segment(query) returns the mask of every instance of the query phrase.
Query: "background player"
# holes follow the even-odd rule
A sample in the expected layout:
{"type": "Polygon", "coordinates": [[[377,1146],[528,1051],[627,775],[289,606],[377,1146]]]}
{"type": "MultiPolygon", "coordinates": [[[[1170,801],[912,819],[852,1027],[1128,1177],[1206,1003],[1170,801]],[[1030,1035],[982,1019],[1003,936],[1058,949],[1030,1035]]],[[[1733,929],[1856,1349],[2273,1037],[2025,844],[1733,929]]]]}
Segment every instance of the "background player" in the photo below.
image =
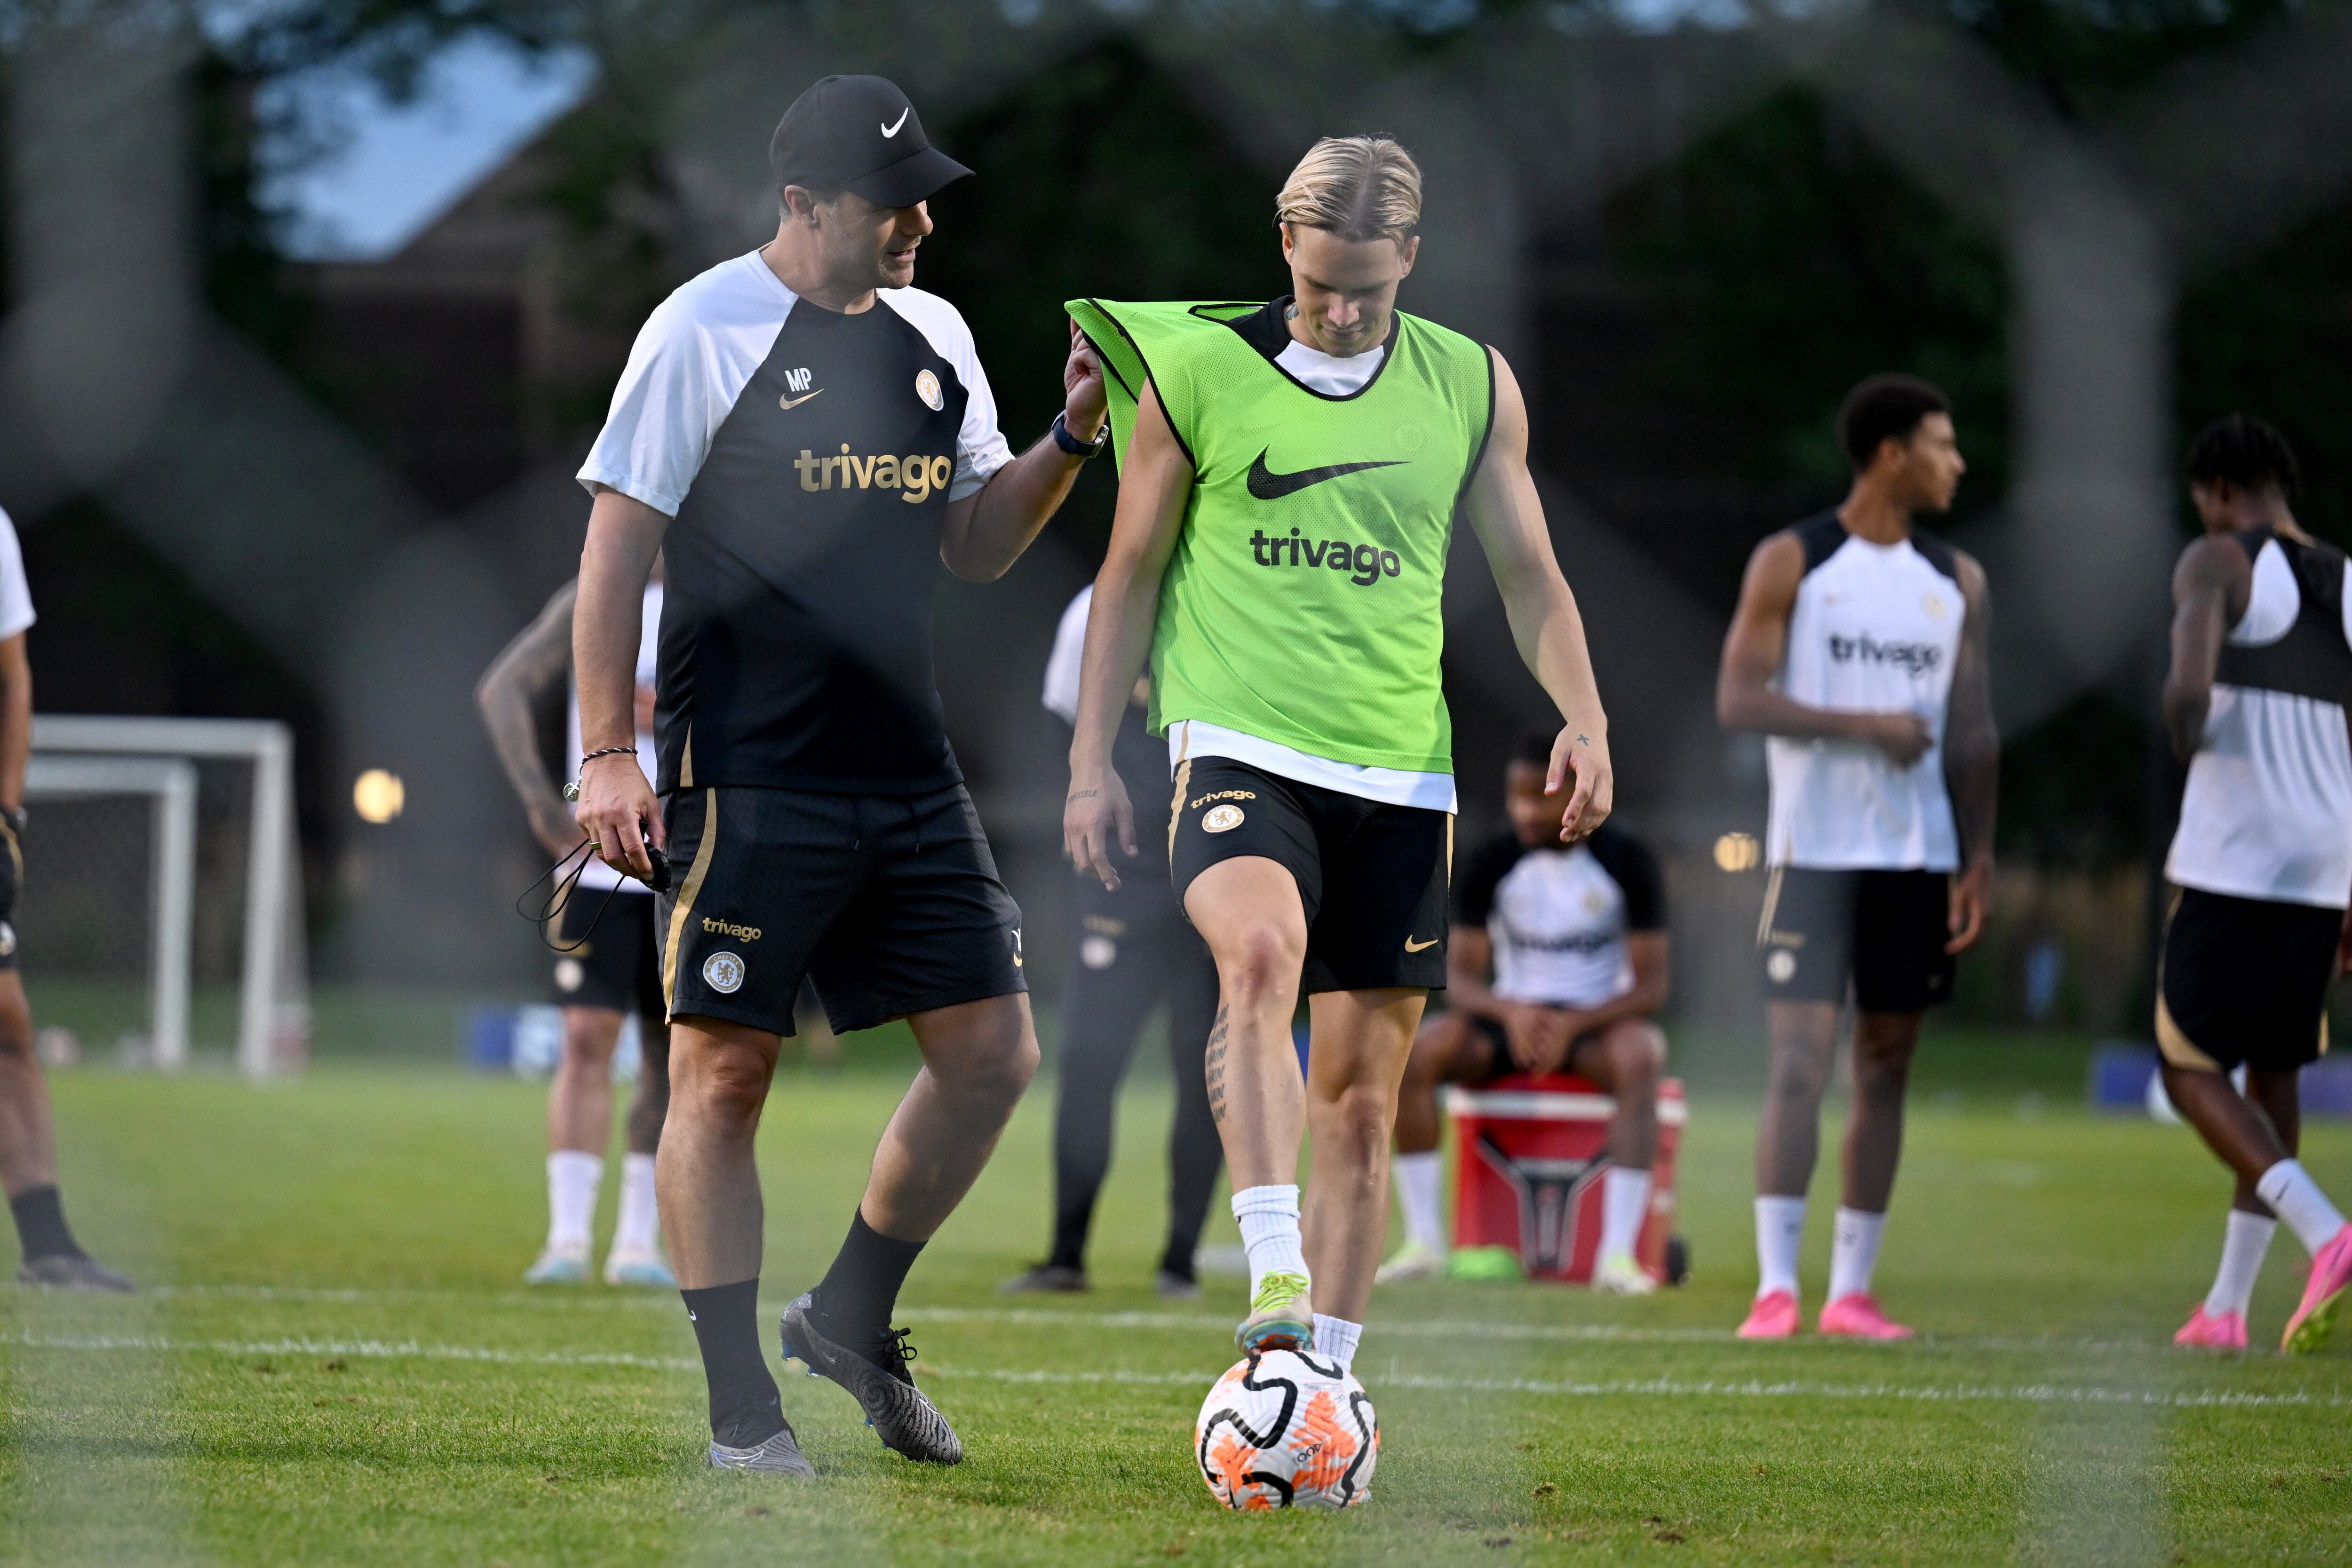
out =
{"type": "Polygon", "coordinates": [[[1540,729],[1528,733],[1506,770],[1507,825],[1469,854],[1455,882],[1445,1009],[1424,1023],[1416,1038],[1400,1092],[1392,1172],[1408,1233],[1405,1244],[1378,1272],[1381,1283],[1441,1273],[1448,1249],[1443,1217],[1438,1084],[1483,1083],[1513,1072],[1574,1071],[1615,1096],[1603,1185],[1603,1232],[1591,1286],[1607,1293],[1648,1294],[1656,1282],[1635,1260],[1634,1249],[1648,1207],[1657,1136],[1656,1088],[1667,1045],[1655,1019],[1668,995],[1668,957],[1663,878],[1651,851],[1612,820],[1575,845],[1562,846],[1559,835],[1569,796],[1545,788],[1554,736],[1540,729]]]}
{"type": "Polygon", "coordinates": [[[1131,424],[1113,532],[1088,630],[1065,832],[1073,859],[1111,886],[1138,851],[1133,810],[1111,758],[1118,720],[1150,648],[1155,725],[1167,729],[1177,771],[1169,822],[1173,883],[1219,964],[1222,1001],[1206,1062],[1251,1272],[1252,1311],[1236,1333],[1244,1351],[1294,1345],[1349,1364],[1387,1228],[1387,1159],[1399,1085],[1428,989],[1443,988],[1454,803],[1450,724],[1442,692],[1442,583],[1454,516],[1463,509],[1487,554],[1520,652],[1568,722],[1551,752],[1547,785],[1575,779],[1561,836],[1580,838],[1607,815],[1612,793],[1604,721],[1574,600],[1559,573],[1526,459],[1526,409],[1507,365],[1489,349],[1393,308],[1417,255],[1421,172],[1395,141],[1355,136],[1318,141],[1286,181],[1276,213],[1294,294],[1258,308],[1073,303],[1083,325],[1117,355],[1131,424]],[[1303,1087],[1290,1030],[1299,989],[1308,992],[1313,1038],[1303,1087]],[[1302,1130],[1315,1145],[1303,1232],[1296,1175],[1302,1130]]]}
{"type": "Polygon", "coordinates": [[[813,1475],[782,1414],[755,1324],[764,1216],[754,1143],[780,1046],[805,974],[840,1031],[908,1018],[925,1062],[885,1131],[846,1239],[823,1281],[783,1313],[786,1351],[853,1393],[887,1446],[913,1458],[959,1462],[962,1445],[908,1370],[913,1350],[887,1321],[912,1263],[979,1175],[1036,1066],[1037,1049],[1022,973],[1021,915],[1003,884],[948,740],[932,669],[932,612],[939,566],[983,582],[1007,571],[1063,500],[1082,460],[1099,451],[1104,402],[1099,364],[1076,341],[1064,368],[1066,403],[1047,438],[1012,456],[967,325],[950,303],[910,287],[932,193],[969,172],[931,147],[906,94],[879,77],[826,77],[800,96],[776,128],[769,154],[782,208],[774,239],[682,285],[643,327],[581,478],[594,494],[574,622],[584,750],[579,821],[614,867],[646,874],[646,839],[667,847],[676,879],[663,901],[673,1096],[658,1162],[662,1217],[709,1381],[714,1466],[813,1475]],[[636,759],[629,711],[643,590],[657,550],[667,565],[659,667],[660,802],[636,759]]]}
{"type": "Polygon", "coordinates": [[[1765,856],[1771,870],[1759,933],[1770,1044],[1769,1080],[1758,1138],[1756,1219],[1760,1282],[1743,1337],[1780,1338],[1799,1330],[1798,1259],[1838,1019],[1850,988],[1858,1011],[1853,1043],[1854,1096],[1845,1139],[1829,1296],[1818,1322],[1822,1333],[1873,1338],[1908,1337],[1879,1311],[1870,1287],[1901,1148],[1905,1089],[1925,1007],[1949,998],[1954,956],[1975,942],[1983,927],[1991,869],[2000,747],[1990,705],[1985,577],[1975,560],[1912,526],[1916,514],[1948,512],[1964,468],[1945,394],[1916,378],[1880,375],[1855,386],[1839,412],[1838,434],[1855,468],[1850,494],[1838,508],[1768,538],[1752,552],[1723,653],[1717,702],[1725,727],[1768,735],[1771,808],[1765,856]]]}
{"type": "Polygon", "coordinates": [[[2218,1276],[2175,1343],[2223,1349],[2245,1348],[2250,1294],[2280,1217],[2313,1254],[2312,1270],[2282,1347],[2310,1352],[2327,1340],[2352,1278],[2352,1229],[2296,1160],[2300,1126],[2297,1072],[2326,1048],[2325,1001],[2329,978],[2352,965],[2352,609],[2343,552],[2311,539],[2289,510],[2299,476],[2286,439],[2267,423],[2233,414],[2202,431],[2190,448],[2189,487],[2206,535],[2185,549],[2176,569],[2170,668],[2162,696],[2167,727],[2189,771],[2166,875],[2178,888],[2164,932],[2156,1020],[2165,1084],[2173,1103],[2238,1178],[2218,1276]],[[2242,1097],[2227,1077],[2241,1063],[2248,1073],[2242,1097]]]}
{"type": "Polygon", "coordinates": [[[5,852],[0,855],[0,1174],[20,1243],[19,1283],[128,1292],[131,1281],[97,1263],[81,1249],[65,1220],[56,1172],[53,1124],[47,1082],[35,1051],[35,1031],[18,967],[15,908],[23,870],[20,837],[25,826],[24,781],[30,752],[33,706],[26,633],[36,618],[14,522],[0,510],[0,835],[5,852]]]}
{"type": "MultiPolygon", "coordinates": [[[[1157,871],[1108,888],[1089,876],[1077,880],[1071,956],[1058,1040],[1058,1091],[1055,1127],[1055,1231],[1048,1259],[1002,1285],[1006,1292],[1084,1291],[1088,1285],[1084,1257],[1095,1204],[1111,1158],[1116,1094],[1144,1023],[1163,999],[1169,1004],[1168,1046],[1177,1098],[1169,1137],[1170,1228],[1154,1284],[1162,1299],[1188,1299],[1199,1295],[1193,1258],[1223,1156],[1203,1079],[1206,1041],[1218,997],[1215,966],[1165,883],[1164,843],[1145,836],[1157,871]]],[[[1076,724],[1082,650],[1093,591],[1091,583],[1078,592],[1062,616],[1045,677],[1044,706],[1067,724],[1076,724]]],[[[1114,747],[1120,768],[1150,773],[1163,765],[1164,745],[1148,734],[1148,676],[1121,716],[1114,747]]]]}
{"type": "MultiPolygon", "coordinates": [[[[529,1284],[577,1283],[587,1279],[592,1234],[612,1117],[611,1064],[627,1012],[638,1018],[641,1063],[626,1121],[621,1204],[604,1274],[610,1283],[675,1287],[676,1281],[659,1249],[654,1160],[668,1101],[668,1029],[661,988],[653,892],[593,856],[575,860],[585,839],[542,761],[535,717],[541,699],[571,674],[575,580],[559,590],[536,619],[495,660],[478,685],[477,701],[495,749],[541,842],[559,861],[559,883],[577,865],[577,882],[554,918],[553,999],[563,1014],[562,1053],[551,1083],[547,1119],[549,1228],[542,1252],[524,1276],[529,1284]]],[[[655,659],[663,590],[657,578],[646,587],[635,692],[635,743],[642,765],[652,770],[655,659]]],[[[581,756],[577,691],[567,700],[566,757],[581,756]]]]}

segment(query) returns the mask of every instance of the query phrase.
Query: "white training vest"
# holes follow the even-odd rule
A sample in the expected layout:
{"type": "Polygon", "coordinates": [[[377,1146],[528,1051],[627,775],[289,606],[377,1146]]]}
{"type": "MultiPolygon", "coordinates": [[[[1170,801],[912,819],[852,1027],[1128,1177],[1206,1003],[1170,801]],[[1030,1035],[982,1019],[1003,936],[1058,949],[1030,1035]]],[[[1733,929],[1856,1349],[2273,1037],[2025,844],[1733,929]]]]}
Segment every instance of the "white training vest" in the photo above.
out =
{"type": "Polygon", "coordinates": [[[2352,695],[2352,597],[2345,593],[2346,558],[2329,547],[2306,545],[2257,529],[2231,536],[2252,557],[2252,584],[2246,611],[2229,632],[2220,657],[2201,746],[2190,762],[2179,825],[2167,862],[2167,876],[2174,884],[2238,897],[2342,909],[2352,900],[2352,737],[2347,737],[2346,705],[2352,695]]]}
{"type": "MultiPolygon", "coordinates": [[[[654,580],[645,590],[641,617],[641,635],[634,678],[637,686],[649,689],[656,685],[659,627],[664,601],[664,584],[654,580]]],[[[642,883],[625,878],[594,854],[589,855],[578,880],[581,887],[599,890],[625,886],[630,892],[649,892],[642,883]]],[[[570,700],[566,742],[569,751],[564,775],[568,783],[578,781],[583,749],[580,716],[575,678],[570,700]]],[[[657,778],[658,763],[655,735],[648,729],[640,729],[635,737],[638,761],[649,781],[657,778]]]]}
{"type": "Polygon", "coordinates": [[[1807,560],[1790,622],[1778,690],[1796,703],[1828,711],[1911,711],[1928,724],[1933,744],[1911,768],[1898,769],[1875,744],[1859,740],[1770,737],[1767,743],[1770,798],[1767,863],[1812,869],[1958,869],[1959,847],[1945,779],[1942,746],[1965,612],[1950,547],[1926,534],[1882,547],[1848,534],[1834,512],[1796,527],[1807,560]]]}

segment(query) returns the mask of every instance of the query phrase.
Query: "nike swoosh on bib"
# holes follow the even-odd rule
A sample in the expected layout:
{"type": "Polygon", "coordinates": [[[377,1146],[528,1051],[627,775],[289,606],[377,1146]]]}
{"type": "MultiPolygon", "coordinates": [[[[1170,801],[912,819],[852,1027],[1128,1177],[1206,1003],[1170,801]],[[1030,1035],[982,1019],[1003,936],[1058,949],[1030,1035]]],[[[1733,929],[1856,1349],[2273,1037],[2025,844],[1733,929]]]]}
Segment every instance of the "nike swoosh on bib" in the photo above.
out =
{"type": "Polygon", "coordinates": [[[1247,473],[1246,485],[1249,493],[1259,500],[1272,500],[1290,496],[1315,485],[1347,475],[1384,466],[1401,465],[1404,460],[1369,461],[1328,465],[1288,473],[1276,473],[1266,466],[1267,448],[1262,450],[1247,473]]]}
{"type": "Polygon", "coordinates": [[[824,389],[820,388],[797,397],[782,396],[779,400],[779,407],[783,410],[789,410],[801,404],[820,394],[824,389]]]}

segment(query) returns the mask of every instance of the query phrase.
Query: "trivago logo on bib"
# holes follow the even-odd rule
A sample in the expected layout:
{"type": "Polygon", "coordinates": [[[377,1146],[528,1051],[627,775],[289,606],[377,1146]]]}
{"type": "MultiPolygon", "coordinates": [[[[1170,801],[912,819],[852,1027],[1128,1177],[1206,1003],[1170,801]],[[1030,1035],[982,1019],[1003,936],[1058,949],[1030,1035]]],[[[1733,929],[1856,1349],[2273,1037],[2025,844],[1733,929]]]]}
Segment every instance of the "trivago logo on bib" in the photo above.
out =
{"type": "Polygon", "coordinates": [[[1943,649],[1934,644],[1922,643],[1881,643],[1865,633],[1854,638],[1832,633],[1828,640],[1831,659],[1839,663],[1861,662],[1882,664],[1894,664],[1912,675],[1932,673],[1939,665],[1943,649]]]}
{"type": "Polygon", "coordinates": [[[801,487],[805,491],[863,489],[899,490],[901,499],[911,504],[924,501],[934,490],[945,490],[952,477],[954,465],[951,456],[925,455],[855,456],[846,444],[842,444],[838,455],[819,458],[809,449],[803,449],[792,465],[799,472],[801,487]]]}
{"type": "Polygon", "coordinates": [[[1304,569],[1334,570],[1347,575],[1355,585],[1370,586],[1383,577],[1401,577],[1402,564],[1398,552],[1368,544],[1339,540],[1318,540],[1302,538],[1298,529],[1292,528],[1288,537],[1267,536],[1262,529],[1254,531],[1251,540],[1255,562],[1261,567],[1297,567],[1304,569]]]}

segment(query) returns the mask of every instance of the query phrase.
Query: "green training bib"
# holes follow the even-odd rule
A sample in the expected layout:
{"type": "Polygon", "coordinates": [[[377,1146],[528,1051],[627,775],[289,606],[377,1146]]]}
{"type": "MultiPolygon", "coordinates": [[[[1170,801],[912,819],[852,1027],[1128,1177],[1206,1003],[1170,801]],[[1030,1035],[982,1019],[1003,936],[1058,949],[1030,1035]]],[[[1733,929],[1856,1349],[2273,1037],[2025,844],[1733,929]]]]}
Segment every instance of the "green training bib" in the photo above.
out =
{"type": "Polygon", "coordinates": [[[1468,338],[1398,311],[1382,363],[1368,384],[1345,397],[1314,392],[1273,362],[1233,326],[1264,308],[1256,304],[1125,303],[1084,299],[1067,307],[1107,365],[1115,448],[1122,463],[1132,437],[1141,388],[1150,382],[1195,470],[1186,517],[1163,582],[1152,647],[1152,732],[1186,718],[1215,724],[1332,761],[1431,773],[1452,772],[1450,720],[1442,692],[1442,592],[1454,514],[1482,456],[1493,416],[1493,371],[1486,350],[1468,338]]]}

